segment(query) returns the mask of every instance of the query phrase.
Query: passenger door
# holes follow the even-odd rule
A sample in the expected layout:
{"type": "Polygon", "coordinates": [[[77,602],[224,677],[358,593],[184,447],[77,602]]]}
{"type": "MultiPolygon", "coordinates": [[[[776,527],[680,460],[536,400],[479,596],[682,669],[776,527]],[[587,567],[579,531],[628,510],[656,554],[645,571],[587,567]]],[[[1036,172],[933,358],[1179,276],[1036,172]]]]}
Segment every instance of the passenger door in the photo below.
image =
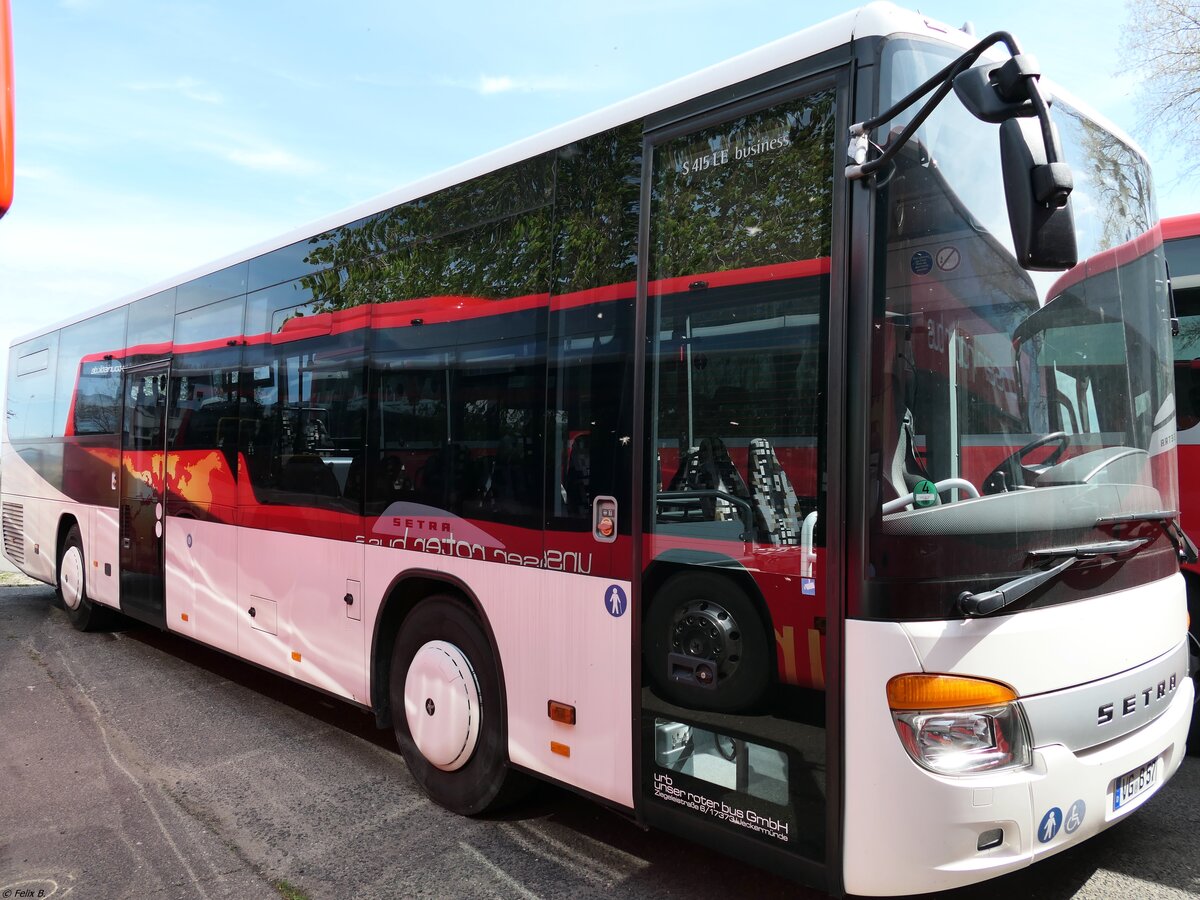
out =
{"type": "Polygon", "coordinates": [[[120,607],[127,615],[160,627],[165,627],[164,590],[164,505],[167,393],[169,362],[155,362],[126,369],[123,374],[122,432],[119,500],[120,528],[120,607]]]}
{"type": "Polygon", "coordinates": [[[824,638],[828,609],[822,570],[829,316],[837,89],[832,81],[741,105],[724,118],[671,126],[651,135],[644,285],[647,329],[645,484],[647,530],[643,580],[642,790],[648,822],[703,830],[746,855],[783,852],[783,867],[824,859],[827,808],[824,638]]]}

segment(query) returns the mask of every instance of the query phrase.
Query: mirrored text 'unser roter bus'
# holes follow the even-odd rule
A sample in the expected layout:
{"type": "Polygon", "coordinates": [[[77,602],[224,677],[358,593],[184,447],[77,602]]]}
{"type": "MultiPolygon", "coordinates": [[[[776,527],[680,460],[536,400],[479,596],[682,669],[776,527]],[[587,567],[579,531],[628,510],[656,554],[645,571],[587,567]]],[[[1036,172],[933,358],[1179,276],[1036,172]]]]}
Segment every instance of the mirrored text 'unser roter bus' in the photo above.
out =
{"type": "Polygon", "coordinates": [[[11,350],[3,463],[3,549],[26,573],[58,586],[72,623],[90,629],[118,610],[358,704],[394,731],[412,776],[438,804],[468,815],[511,801],[529,774],[560,783],[632,817],[838,893],[892,894],[952,887],[1013,870],[1073,845],[1132,813],[1180,766],[1194,695],[1180,560],[1196,552],[1179,527],[1169,293],[1147,162],[1131,143],[1048,83],[1006,33],[979,39],[885,5],[872,5],[17,342],[11,350]]]}

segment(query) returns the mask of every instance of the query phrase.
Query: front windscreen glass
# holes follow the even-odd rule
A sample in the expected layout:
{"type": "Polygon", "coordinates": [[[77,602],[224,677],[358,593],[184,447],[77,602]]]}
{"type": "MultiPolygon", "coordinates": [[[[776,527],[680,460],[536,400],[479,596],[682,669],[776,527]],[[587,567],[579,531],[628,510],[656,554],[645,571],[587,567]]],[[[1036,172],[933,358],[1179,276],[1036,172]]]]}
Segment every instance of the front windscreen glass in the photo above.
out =
{"type": "MultiPolygon", "coordinates": [[[[1136,584],[1174,572],[1173,550],[1157,521],[1111,522],[1176,509],[1174,418],[1168,297],[1148,168],[1140,154],[1058,97],[1051,111],[1075,182],[1072,200],[1080,263],[1067,272],[1028,272],[1015,261],[1004,196],[997,128],[972,117],[952,95],[934,112],[877,182],[877,271],[872,334],[870,581],[864,614],[889,617],[954,615],[960,593],[990,589],[1046,563],[1037,551],[1135,537],[1149,539],[1135,554],[1079,565],[1013,609],[1066,600],[1136,584]]],[[[890,105],[950,61],[950,50],[912,41],[891,41],[883,51],[881,105],[890,105]]],[[[904,125],[911,111],[878,133],[904,125]]]]}

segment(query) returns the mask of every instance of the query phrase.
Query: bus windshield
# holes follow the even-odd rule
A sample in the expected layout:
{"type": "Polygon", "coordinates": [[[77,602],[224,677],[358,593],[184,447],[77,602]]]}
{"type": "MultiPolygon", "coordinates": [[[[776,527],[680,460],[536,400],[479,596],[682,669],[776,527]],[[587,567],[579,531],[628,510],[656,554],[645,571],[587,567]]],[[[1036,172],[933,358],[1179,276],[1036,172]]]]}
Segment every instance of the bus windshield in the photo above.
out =
{"type": "MultiPolygon", "coordinates": [[[[1177,510],[1174,468],[1174,401],[1165,270],[1147,166],[1141,155],[1058,97],[1051,112],[1075,180],[1072,203],[1081,262],[1068,272],[1028,272],[1019,266],[1012,250],[995,128],[975,119],[953,98],[942,104],[880,180],[881,279],[875,294],[872,363],[872,461],[874,486],[870,563],[879,615],[953,615],[959,594],[1020,574],[1039,563],[1036,552],[1129,536],[1130,527],[1102,521],[1177,510]]],[[[911,41],[891,41],[884,49],[882,104],[894,101],[946,63],[944,51],[911,41]]],[[[1149,523],[1132,530],[1149,539],[1136,559],[1101,565],[1117,580],[1110,589],[1172,574],[1171,544],[1149,523]]],[[[1040,598],[1044,603],[1074,599],[1075,573],[1040,598]]]]}

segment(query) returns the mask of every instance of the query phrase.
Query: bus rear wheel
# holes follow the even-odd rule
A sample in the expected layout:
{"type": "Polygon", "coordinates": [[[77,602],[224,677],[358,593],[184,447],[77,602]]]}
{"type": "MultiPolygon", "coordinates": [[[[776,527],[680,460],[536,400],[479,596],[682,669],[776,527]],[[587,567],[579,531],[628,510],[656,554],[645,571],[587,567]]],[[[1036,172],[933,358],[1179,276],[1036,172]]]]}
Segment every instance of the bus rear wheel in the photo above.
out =
{"type": "Polygon", "coordinates": [[[644,662],[657,693],[675,705],[718,712],[737,712],[753,706],[761,700],[769,684],[773,648],[755,604],[743,589],[726,577],[702,571],[689,571],[670,577],[651,601],[644,625],[644,662]]]}
{"type": "Polygon", "coordinates": [[[474,815],[498,809],[518,797],[524,778],[508,769],[499,673],[491,645],[477,617],[462,601],[443,595],[425,599],[407,616],[394,646],[389,681],[390,706],[395,734],[402,756],[418,784],[433,801],[457,814],[474,815]]]}
{"type": "Polygon", "coordinates": [[[92,602],[87,593],[87,570],[81,534],[78,526],[73,525],[68,532],[59,560],[58,569],[57,594],[73,627],[80,631],[94,631],[110,626],[114,619],[112,613],[92,602]]]}

